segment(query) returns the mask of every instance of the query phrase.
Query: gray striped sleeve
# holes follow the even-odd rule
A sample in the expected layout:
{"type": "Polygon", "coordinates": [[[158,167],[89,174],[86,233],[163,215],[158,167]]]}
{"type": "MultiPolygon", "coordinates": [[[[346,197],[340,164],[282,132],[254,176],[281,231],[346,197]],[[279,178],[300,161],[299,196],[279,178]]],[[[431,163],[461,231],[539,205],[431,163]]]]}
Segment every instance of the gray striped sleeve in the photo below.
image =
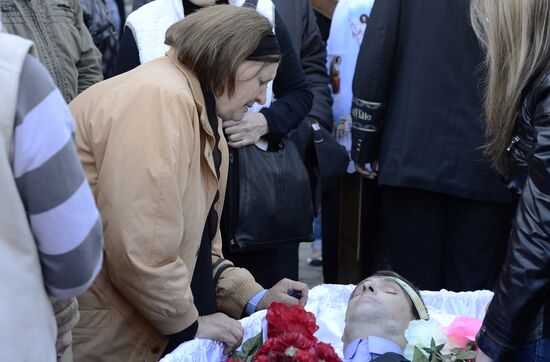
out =
{"type": "Polygon", "coordinates": [[[80,245],[66,253],[55,255],[40,253],[43,267],[49,272],[44,276],[47,285],[58,290],[78,288],[85,286],[87,287],[90,282],[90,277],[93,273],[100,256],[97,254],[97,250],[102,248],[101,240],[102,230],[102,226],[99,219],[84,240],[80,245]],[[72,273],[66,273],[69,269],[72,273]]]}
{"type": "Polygon", "coordinates": [[[25,173],[16,179],[17,186],[21,193],[23,201],[29,214],[38,214],[49,210],[68,200],[80,186],[85,178],[79,166],[79,161],[73,141],[69,139],[65,145],[56,153],[39,167],[25,173]]]}
{"type": "Polygon", "coordinates": [[[18,93],[18,99],[16,107],[16,121],[15,125],[18,126],[22,121],[24,117],[29,111],[33,109],[49,94],[56,89],[56,87],[52,79],[47,72],[43,75],[42,66],[40,62],[29,54],[24,61],[23,69],[20,80],[20,87],[18,93]]]}
{"type": "Polygon", "coordinates": [[[27,56],[23,66],[16,108],[16,125],[14,131],[14,159],[13,164],[17,187],[26,209],[41,259],[42,269],[47,289],[53,297],[69,298],[80,294],[90,285],[101,268],[103,244],[101,221],[89,186],[85,178],[72,138],[73,121],[67,106],[59,91],[54,85],[45,68],[31,56],[27,56]]]}

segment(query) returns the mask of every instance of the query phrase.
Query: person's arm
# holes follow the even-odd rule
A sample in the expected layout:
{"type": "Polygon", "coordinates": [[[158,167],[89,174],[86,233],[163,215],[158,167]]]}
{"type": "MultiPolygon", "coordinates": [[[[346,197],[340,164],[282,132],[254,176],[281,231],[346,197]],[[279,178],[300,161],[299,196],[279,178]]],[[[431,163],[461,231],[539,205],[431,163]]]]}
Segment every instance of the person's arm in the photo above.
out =
{"type": "Polygon", "coordinates": [[[268,126],[267,138],[280,138],[286,135],[292,130],[298,126],[308,113],[310,111],[313,97],[305,78],[301,65],[292,45],[290,37],[281,19],[276,12],[275,27],[275,32],[280,46],[282,57],[273,86],[274,93],[277,99],[269,108],[263,108],[260,112],[265,116],[268,126]]]}
{"type": "Polygon", "coordinates": [[[378,145],[385,114],[385,107],[390,91],[394,69],[394,64],[398,42],[400,16],[402,0],[375,1],[371,14],[370,20],[360,47],[353,80],[353,94],[351,114],[352,120],[352,143],[351,156],[357,166],[362,167],[365,163],[376,161],[378,157],[378,145]]]}
{"type": "Polygon", "coordinates": [[[75,22],[80,34],[80,56],[76,64],[78,72],[78,93],[82,92],[94,84],[103,80],[103,77],[101,61],[101,54],[94,44],[91,36],[83,20],[83,13],[79,1],[73,1],[73,6],[77,17],[75,22]]]}
{"type": "Polygon", "coordinates": [[[527,160],[528,168],[528,177],[521,196],[510,236],[507,256],[496,289],[477,339],[478,344],[483,352],[493,359],[498,359],[504,351],[519,347],[529,333],[534,321],[550,292],[550,81],[546,80],[546,87],[540,95],[534,115],[534,121],[537,145],[527,160]]]}
{"type": "Polygon", "coordinates": [[[268,308],[271,302],[276,301],[290,305],[299,303],[305,305],[307,301],[308,293],[308,288],[306,284],[288,279],[283,279],[274,286],[268,290],[264,290],[255,280],[248,270],[236,267],[228,260],[224,259],[221,250],[222,241],[218,223],[218,230],[213,240],[212,247],[213,278],[216,292],[217,304],[218,310],[233,318],[238,319],[251,314],[258,310],[264,309],[268,308]],[[292,297],[288,294],[291,290],[299,292],[299,298],[292,297]]]}
{"type": "Polygon", "coordinates": [[[333,117],[332,112],[332,105],[333,101],[329,88],[329,79],[326,66],[327,53],[326,52],[326,45],[321,36],[314,13],[309,1],[302,1],[304,7],[303,12],[305,16],[302,33],[302,44],[300,57],[301,65],[308,83],[313,94],[313,104],[309,116],[314,118],[330,132],[332,132],[333,117]]]}
{"type": "Polygon", "coordinates": [[[45,284],[48,292],[51,296],[60,299],[67,299],[83,293],[91,284],[101,268],[103,244],[101,220],[89,186],[85,178],[72,138],[74,130],[73,120],[65,101],[45,68],[33,57],[27,56],[22,71],[16,110],[16,126],[14,132],[14,173],[17,186],[29,217],[30,225],[38,247],[45,284]]]}
{"type": "Polygon", "coordinates": [[[118,55],[113,73],[113,76],[126,72],[135,68],[140,65],[139,53],[135,39],[132,32],[130,28],[124,26],[124,31],[121,38],[120,42],[118,55]]]}

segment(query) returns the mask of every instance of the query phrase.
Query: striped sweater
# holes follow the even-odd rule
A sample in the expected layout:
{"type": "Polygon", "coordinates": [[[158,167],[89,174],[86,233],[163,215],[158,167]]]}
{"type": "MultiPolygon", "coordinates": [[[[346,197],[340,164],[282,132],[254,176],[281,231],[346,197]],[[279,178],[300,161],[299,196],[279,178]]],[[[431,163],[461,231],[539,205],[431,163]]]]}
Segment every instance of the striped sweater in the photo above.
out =
{"type": "Polygon", "coordinates": [[[45,284],[50,296],[61,299],[71,298],[85,291],[91,284],[101,268],[103,243],[101,221],[92,193],[84,175],[72,138],[74,131],[73,119],[61,93],[54,84],[46,69],[33,56],[27,56],[23,66],[18,93],[13,145],[13,171],[21,198],[26,209],[30,224],[39,252],[45,284]]]}

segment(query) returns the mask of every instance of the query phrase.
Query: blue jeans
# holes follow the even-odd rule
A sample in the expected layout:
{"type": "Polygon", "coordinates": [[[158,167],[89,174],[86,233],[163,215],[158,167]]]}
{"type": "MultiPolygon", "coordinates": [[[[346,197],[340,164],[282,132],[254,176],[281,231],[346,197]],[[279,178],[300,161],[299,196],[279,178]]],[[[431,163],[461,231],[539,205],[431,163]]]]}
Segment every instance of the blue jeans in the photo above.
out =
{"type": "Polygon", "coordinates": [[[550,362],[550,339],[542,339],[537,341],[529,343],[525,345],[519,349],[511,353],[508,354],[499,361],[506,362],[550,362]]]}
{"type": "Polygon", "coordinates": [[[321,215],[320,215],[313,219],[313,225],[314,241],[312,244],[312,248],[314,252],[321,251],[322,249],[322,232],[321,219],[321,215]]]}

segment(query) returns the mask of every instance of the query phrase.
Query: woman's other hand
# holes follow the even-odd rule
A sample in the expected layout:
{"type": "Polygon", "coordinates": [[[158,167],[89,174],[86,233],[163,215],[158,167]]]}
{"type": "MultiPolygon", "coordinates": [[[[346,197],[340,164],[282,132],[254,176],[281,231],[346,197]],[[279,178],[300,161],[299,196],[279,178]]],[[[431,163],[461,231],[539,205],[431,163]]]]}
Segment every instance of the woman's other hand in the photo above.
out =
{"type": "Polygon", "coordinates": [[[215,313],[213,314],[199,317],[198,322],[198,328],[196,334],[196,338],[204,338],[219,341],[225,344],[224,353],[226,355],[236,350],[241,345],[243,338],[244,330],[240,322],[234,319],[233,319],[222,313],[215,313]]]}
{"type": "Polygon", "coordinates": [[[258,142],[261,137],[268,133],[268,127],[266,118],[262,113],[256,112],[246,112],[241,121],[233,121],[229,120],[223,122],[223,126],[229,146],[236,148],[240,148],[258,142]]]}

